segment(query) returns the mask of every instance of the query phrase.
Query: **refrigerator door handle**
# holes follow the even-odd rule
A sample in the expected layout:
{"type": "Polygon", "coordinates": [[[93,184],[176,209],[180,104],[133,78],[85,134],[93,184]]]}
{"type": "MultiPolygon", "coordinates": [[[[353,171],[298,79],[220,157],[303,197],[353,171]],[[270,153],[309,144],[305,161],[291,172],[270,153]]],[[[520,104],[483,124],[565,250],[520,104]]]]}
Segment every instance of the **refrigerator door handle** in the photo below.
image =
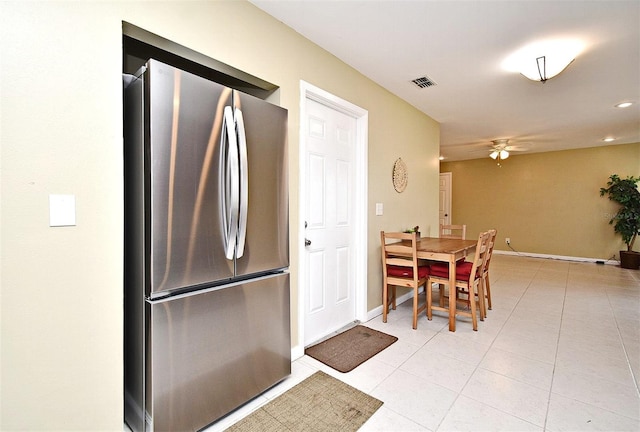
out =
{"type": "Polygon", "coordinates": [[[225,255],[228,260],[233,260],[235,255],[238,224],[239,186],[238,181],[239,177],[238,170],[239,165],[238,156],[238,148],[234,124],[233,112],[230,106],[225,106],[223,116],[223,130],[221,136],[221,158],[220,183],[222,202],[221,209],[222,213],[225,249],[225,255]]]}
{"type": "Polygon", "coordinates": [[[242,111],[236,107],[234,116],[236,124],[236,131],[238,138],[238,144],[240,163],[240,190],[239,213],[238,239],[237,244],[236,258],[243,257],[245,244],[247,227],[248,201],[248,194],[249,188],[247,147],[244,121],[242,111]]]}

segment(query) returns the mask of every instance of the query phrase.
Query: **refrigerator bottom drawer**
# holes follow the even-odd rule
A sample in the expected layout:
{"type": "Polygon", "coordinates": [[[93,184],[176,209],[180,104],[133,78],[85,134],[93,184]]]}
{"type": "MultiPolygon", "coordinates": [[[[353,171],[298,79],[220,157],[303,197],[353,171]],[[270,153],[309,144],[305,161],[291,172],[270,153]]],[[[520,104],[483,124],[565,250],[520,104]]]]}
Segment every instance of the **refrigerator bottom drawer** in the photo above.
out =
{"type": "Polygon", "coordinates": [[[188,431],[199,430],[256,396],[291,373],[289,274],[281,274],[242,284],[158,303],[150,304],[146,391],[147,414],[150,418],[150,429],[157,431],[188,431]]]}

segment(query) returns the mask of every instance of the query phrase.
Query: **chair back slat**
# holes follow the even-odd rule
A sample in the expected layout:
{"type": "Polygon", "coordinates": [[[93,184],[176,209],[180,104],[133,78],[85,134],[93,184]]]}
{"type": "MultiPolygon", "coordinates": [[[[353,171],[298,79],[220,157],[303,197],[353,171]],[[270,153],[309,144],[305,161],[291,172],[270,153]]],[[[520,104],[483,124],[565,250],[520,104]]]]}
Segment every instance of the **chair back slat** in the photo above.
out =
{"type": "Polygon", "coordinates": [[[457,225],[450,224],[446,225],[444,224],[440,224],[440,235],[439,233],[440,238],[466,239],[466,224],[455,224],[457,225]]]}
{"type": "Polygon", "coordinates": [[[485,262],[483,268],[483,272],[487,272],[488,271],[495,244],[495,240],[497,235],[497,231],[498,230],[494,229],[489,230],[488,250],[486,254],[485,262]]]}
{"type": "Polygon", "coordinates": [[[413,250],[412,246],[401,245],[397,244],[390,244],[385,246],[385,250],[387,254],[391,254],[411,256],[413,255],[413,250]]]}
{"type": "Polygon", "coordinates": [[[413,267],[413,261],[414,260],[405,258],[399,257],[388,257],[386,260],[386,264],[389,265],[401,266],[406,267],[413,267]]]}

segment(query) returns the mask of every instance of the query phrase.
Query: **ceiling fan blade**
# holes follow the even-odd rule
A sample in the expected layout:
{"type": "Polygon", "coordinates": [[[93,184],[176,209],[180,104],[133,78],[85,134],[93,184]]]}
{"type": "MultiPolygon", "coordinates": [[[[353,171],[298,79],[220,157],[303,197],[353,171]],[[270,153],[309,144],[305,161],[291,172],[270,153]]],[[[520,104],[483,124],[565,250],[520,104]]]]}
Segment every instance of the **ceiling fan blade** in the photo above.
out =
{"type": "Polygon", "coordinates": [[[530,145],[510,145],[505,148],[507,151],[511,151],[520,152],[527,151],[531,150],[532,146],[530,145]]]}

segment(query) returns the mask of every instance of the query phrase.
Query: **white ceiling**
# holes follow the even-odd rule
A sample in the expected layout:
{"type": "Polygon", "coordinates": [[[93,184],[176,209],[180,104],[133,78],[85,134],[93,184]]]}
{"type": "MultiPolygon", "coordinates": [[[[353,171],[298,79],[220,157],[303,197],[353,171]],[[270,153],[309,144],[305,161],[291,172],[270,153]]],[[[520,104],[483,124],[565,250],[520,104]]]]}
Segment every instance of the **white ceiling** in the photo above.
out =
{"type": "Polygon", "coordinates": [[[492,140],[508,138],[510,144],[525,148],[529,153],[608,145],[601,140],[609,135],[616,138],[610,145],[640,142],[640,0],[624,1],[601,0],[589,1],[567,0],[562,1],[426,0],[403,1],[397,0],[250,0],[255,5],[439,122],[441,126],[441,153],[448,161],[486,157],[492,140]],[[587,47],[563,73],[545,83],[530,81],[520,74],[504,71],[500,63],[512,53],[531,42],[552,37],[579,38],[587,47]],[[411,80],[427,75],[437,85],[423,89],[416,87],[411,80]],[[635,104],[625,109],[615,108],[614,104],[630,100],[635,104]]]}

